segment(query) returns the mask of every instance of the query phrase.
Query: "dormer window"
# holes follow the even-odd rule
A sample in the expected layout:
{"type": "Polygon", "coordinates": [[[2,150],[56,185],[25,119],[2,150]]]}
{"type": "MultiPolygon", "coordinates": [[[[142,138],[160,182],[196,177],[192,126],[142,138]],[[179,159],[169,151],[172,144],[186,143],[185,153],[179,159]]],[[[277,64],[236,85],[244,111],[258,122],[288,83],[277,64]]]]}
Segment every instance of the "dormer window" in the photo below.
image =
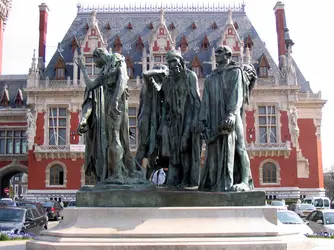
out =
{"type": "Polygon", "coordinates": [[[188,44],[187,40],[185,36],[183,36],[180,43],[181,52],[186,52],[188,49],[188,44]]]}
{"type": "Polygon", "coordinates": [[[15,101],[16,107],[21,107],[23,104],[23,96],[22,91],[20,88],[17,93],[15,101]]]}
{"type": "Polygon", "coordinates": [[[262,78],[267,78],[268,76],[268,68],[265,66],[260,66],[259,69],[259,76],[262,78]]]}
{"type": "Polygon", "coordinates": [[[138,36],[138,38],[136,44],[136,50],[138,51],[142,51],[144,47],[144,44],[142,40],[141,36],[138,36]]]}
{"type": "Polygon", "coordinates": [[[57,68],[59,69],[56,69],[56,80],[64,80],[65,78],[65,69],[61,68],[57,68]]]}
{"type": "Polygon", "coordinates": [[[199,79],[200,78],[202,77],[202,67],[199,59],[197,55],[196,54],[191,64],[191,68],[193,72],[194,71],[199,79]]]}
{"type": "Polygon", "coordinates": [[[4,88],[4,89],[1,100],[1,106],[8,106],[9,104],[9,98],[8,87],[7,84],[4,88]]]}
{"type": "Polygon", "coordinates": [[[207,35],[205,35],[202,41],[202,46],[201,46],[203,50],[207,50],[208,49],[210,45],[209,41],[207,37],[207,35]]]}
{"type": "Polygon", "coordinates": [[[59,57],[54,70],[55,70],[55,79],[58,80],[64,80],[65,78],[65,70],[66,66],[64,61],[62,57],[63,56],[59,56],[59,57]]]}
{"type": "Polygon", "coordinates": [[[131,79],[135,78],[134,77],[134,72],[133,63],[130,57],[126,57],[126,61],[127,69],[128,77],[131,79]]]}
{"type": "Polygon", "coordinates": [[[268,71],[270,67],[267,59],[265,55],[266,54],[262,54],[262,55],[259,61],[259,67],[258,71],[260,79],[261,78],[267,78],[269,76],[268,71]]]}
{"type": "Polygon", "coordinates": [[[122,43],[119,36],[117,36],[114,43],[115,52],[120,53],[121,53],[122,49],[122,43]]]}

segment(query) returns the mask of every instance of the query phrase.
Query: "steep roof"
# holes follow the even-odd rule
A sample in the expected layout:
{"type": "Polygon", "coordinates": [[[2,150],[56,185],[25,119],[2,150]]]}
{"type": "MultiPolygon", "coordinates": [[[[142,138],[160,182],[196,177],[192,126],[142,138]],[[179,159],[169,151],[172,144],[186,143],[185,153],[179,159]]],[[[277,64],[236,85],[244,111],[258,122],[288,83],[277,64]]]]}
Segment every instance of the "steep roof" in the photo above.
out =
{"type": "Polygon", "coordinates": [[[8,93],[9,101],[8,106],[4,107],[0,105],[0,109],[9,107],[14,108],[16,107],[16,102],[15,102],[18,95],[22,95],[23,99],[22,102],[23,100],[22,106],[26,106],[26,94],[23,90],[27,85],[27,75],[1,75],[0,78],[0,103],[4,95],[4,91],[8,93]]]}
{"type": "MultiPolygon", "coordinates": [[[[166,8],[164,13],[165,23],[168,24],[173,23],[175,29],[170,32],[176,42],[180,41],[184,35],[188,42],[188,50],[182,54],[189,68],[195,54],[202,63],[204,77],[210,73],[212,69],[210,57],[212,56],[212,48],[216,48],[220,41],[226,25],[228,16],[227,9],[218,9],[214,11],[190,9],[176,11],[175,8],[166,8]],[[202,40],[207,35],[210,45],[207,50],[201,49],[202,40]],[[196,29],[191,28],[192,22],[196,22],[196,29]],[[217,28],[212,29],[212,23],[216,23],[217,28]]],[[[149,48],[149,44],[153,31],[148,28],[151,22],[155,28],[159,25],[160,21],[159,11],[156,9],[141,11],[122,9],[113,12],[102,8],[97,10],[97,18],[99,28],[103,35],[107,40],[108,48],[112,48],[116,37],[119,36],[122,42],[122,54],[125,56],[130,56],[134,64],[135,77],[142,74],[142,65],[138,63],[141,62],[142,52],[136,49],[136,44],[139,36],[141,37],[147,52],[149,48]],[[132,29],[127,28],[129,21],[132,25],[132,29]]],[[[270,70],[269,74],[276,77],[280,77],[281,73],[275,62],[247,16],[243,8],[232,12],[233,22],[237,22],[238,26],[237,31],[241,41],[245,41],[249,35],[253,43],[251,54],[252,58],[251,62],[257,65],[262,55],[264,54],[270,66],[270,70]]],[[[82,8],[78,12],[76,17],[62,41],[63,55],[65,62],[72,62],[73,53],[71,46],[74,36],[80,39],[84,37],[87,31],[86,24],[91,22],[91,10],[84,11],[82,8]]],[[[56,52],[46,69],[43,77],[47,76],[52,79],[55,75],[54,66],[57,61],[58,53],[56,52]]],[[[310,89],[298,68],[301,90],[310,89]]],[[[68,65],[67,74],[71,76],[73,66],[68,65]]]]}

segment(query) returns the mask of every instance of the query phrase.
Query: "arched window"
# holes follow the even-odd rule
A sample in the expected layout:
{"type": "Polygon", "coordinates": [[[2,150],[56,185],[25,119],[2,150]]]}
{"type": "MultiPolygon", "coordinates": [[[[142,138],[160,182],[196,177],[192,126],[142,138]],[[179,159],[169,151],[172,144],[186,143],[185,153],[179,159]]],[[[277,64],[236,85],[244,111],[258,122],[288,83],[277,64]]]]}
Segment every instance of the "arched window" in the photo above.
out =
{"type": "Polygon", "coordinates": [[[51,166],[50,170],[50,174],[49,185],[64,185],[64,170],[62,166],[58,164],[54,164],[56,165],[51,166]]]}
{"type": "Polygon", "coordinates": [[[263,183],[277,183],[277,168],[275,164],[271,162],[268,162],[264,164],[262,169],[263,183]]]}
{"type": "Polygon", "coordinates": [[[96,179],[94,175],[89,176],[85,175],[85,185],[96,185],[96,179]]]}

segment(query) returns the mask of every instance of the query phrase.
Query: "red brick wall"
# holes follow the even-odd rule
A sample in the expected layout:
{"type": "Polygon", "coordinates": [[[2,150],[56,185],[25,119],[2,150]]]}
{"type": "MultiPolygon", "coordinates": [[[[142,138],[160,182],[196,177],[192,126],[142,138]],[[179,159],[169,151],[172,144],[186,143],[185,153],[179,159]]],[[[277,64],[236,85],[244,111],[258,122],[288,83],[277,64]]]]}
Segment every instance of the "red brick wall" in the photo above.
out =
{"type": "Polygon", "coordinates": [[[246,139],[247,143],[255,142],[256,141],[255,128],[255,112],[253,111],[247,111],[245,112],[246,118],[246,129],[245,133],[246,135],[246,139]]]}
{"type": "Polygon", "coordinates": [[[44,159],[40,161],[36,161],[35,157],[32,151],[29,151],[29,173],[34,173],[28,175],[28,190],[55,189],[79,189],[81,186],[81,168],[85,160],[79,159],[73,161],[70,159],[57,159],[57,161],[61,162],[66,165],[67,173],[67,182],[65,188],[56,188],[52,187],[46,188],[45,179],[46,181],[46,168],[48,164],[55,161],[54,159],[44,159]]]}
{"type": "Polygon", "coordinates": [[[296,158],[296,152],[295,148],[293,148],[289,157],[290,158],[284,158],[284,156],[276,157],[254,157],[251,161],[251,168],[255,187],[294,187],[298,185],[297,177],[296,158]],[[260,186],[259,177],[260,172],[259,171],[260,166],[263,161],[269,159],[267,160],[271,159],[275,161],[279,164],[280,170],[280,174],[281,180],[280,185],[264,185],[260,186]]]}
{"type": "Polygon", "coordinates": [[[281,140],[282,142],[291,141],[291,137],[289,129],[289,121],[287,111],[281,111],[280,114],[281,132],[281,140]]]}
{"type": "Polygon", "coordinates": [[[43,145],[44,143],[44,129],[45,119],[44,117],[45,113],[43,112],[39,112],[37,115],[36,126],[36,130],[35,143],[38,145],[43,145]]]}
{"type": "Polygon", "coordinates": [[[79,137],[76,131],[77,128],[79,123],[79,113],[77,112],[73,112],[71,113],[70,126],[70,144],[78,144],[79,140],[79,137]]]}
{"type": "Polygon", "coordinates": [[[10,126],[18,126],[16,127],[20,126],[24,127],[28,125],[27,124],[26,122],[0,122],[0,126],[9,126],[5,129],[10,129],[10,126]]]}
{"type": "Polygon", "coordinates": [[[309,178],[300,178],[298,181],[299,187],[304,188],[323,188],[324,185],[323,182],[322,159],[321,142],[316,135],[316,128],[314,124],[313,119],[298,119],[298,125],[300,130],[299,141],[299,145],[303,155],[309,162],[309,167],[310,171],[309,178]]]}

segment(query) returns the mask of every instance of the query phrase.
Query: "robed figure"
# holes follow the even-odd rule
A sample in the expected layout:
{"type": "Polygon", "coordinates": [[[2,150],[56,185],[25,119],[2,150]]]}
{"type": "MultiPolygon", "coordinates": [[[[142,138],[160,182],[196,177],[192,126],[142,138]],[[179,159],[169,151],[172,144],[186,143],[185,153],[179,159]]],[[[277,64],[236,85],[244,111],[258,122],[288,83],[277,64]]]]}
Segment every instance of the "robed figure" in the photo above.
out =
{"type": "Polygon", "coordinates": [[[199,190],[216,191],[247,191],[254,188],[250,169],[250,161],[245,147],[245,143],[242,119],[242,109],[244,102],[248,102],[249,92],[254,83],[255,71],[252,69],[246,72],[235,62],[231,61],[232,51],[228,46],[221,46],[216,49],[216,55],[217,67],[205,80],[202,100],[199,117],[199,122],[203,127],[203,136],[206,142],[206,153],[204,166],[201,171],[199,190]],[[253,71],[253,75],[247,74],[253,71]]]}
{"type": "Polygon", "coordinates": [[[166,55],[166,59],[169,69],[169,75],[162,87],[164,93],[162,127],[161,131],[162,139],[162,155],[169,158],[167,181],[167,185],[172,186],[191,187],[198,186],[201,148],[201,135],[192,129],[194,124],[197,120],[198,113],[200,106],[200,99],[197,75],[192,71],[186,68],[184,60],[181,54],[178,50],[169,50],[166,55]]]}
{"type": "MultiPolygon", "coordinates": [[[[144,84],[141,90],[138,114],[137,118],[138,122],[138,146],[136,154],[136,162],[146,169],[147,173],[147,178],[149,178],[154,170],[159,167],[164,167],[160,162],[162,162],[161,147],[161,135],[158,131],[161,125],[162,112],[163,112],[162,104],[164,99],[164,94],[161,88],[168,75],[168,67],[164,65],[155,65],[152,69],[143,73],[144,84]]],[[[167,167],[168,165],[168,158],[167,160],[167,167]]]]}

